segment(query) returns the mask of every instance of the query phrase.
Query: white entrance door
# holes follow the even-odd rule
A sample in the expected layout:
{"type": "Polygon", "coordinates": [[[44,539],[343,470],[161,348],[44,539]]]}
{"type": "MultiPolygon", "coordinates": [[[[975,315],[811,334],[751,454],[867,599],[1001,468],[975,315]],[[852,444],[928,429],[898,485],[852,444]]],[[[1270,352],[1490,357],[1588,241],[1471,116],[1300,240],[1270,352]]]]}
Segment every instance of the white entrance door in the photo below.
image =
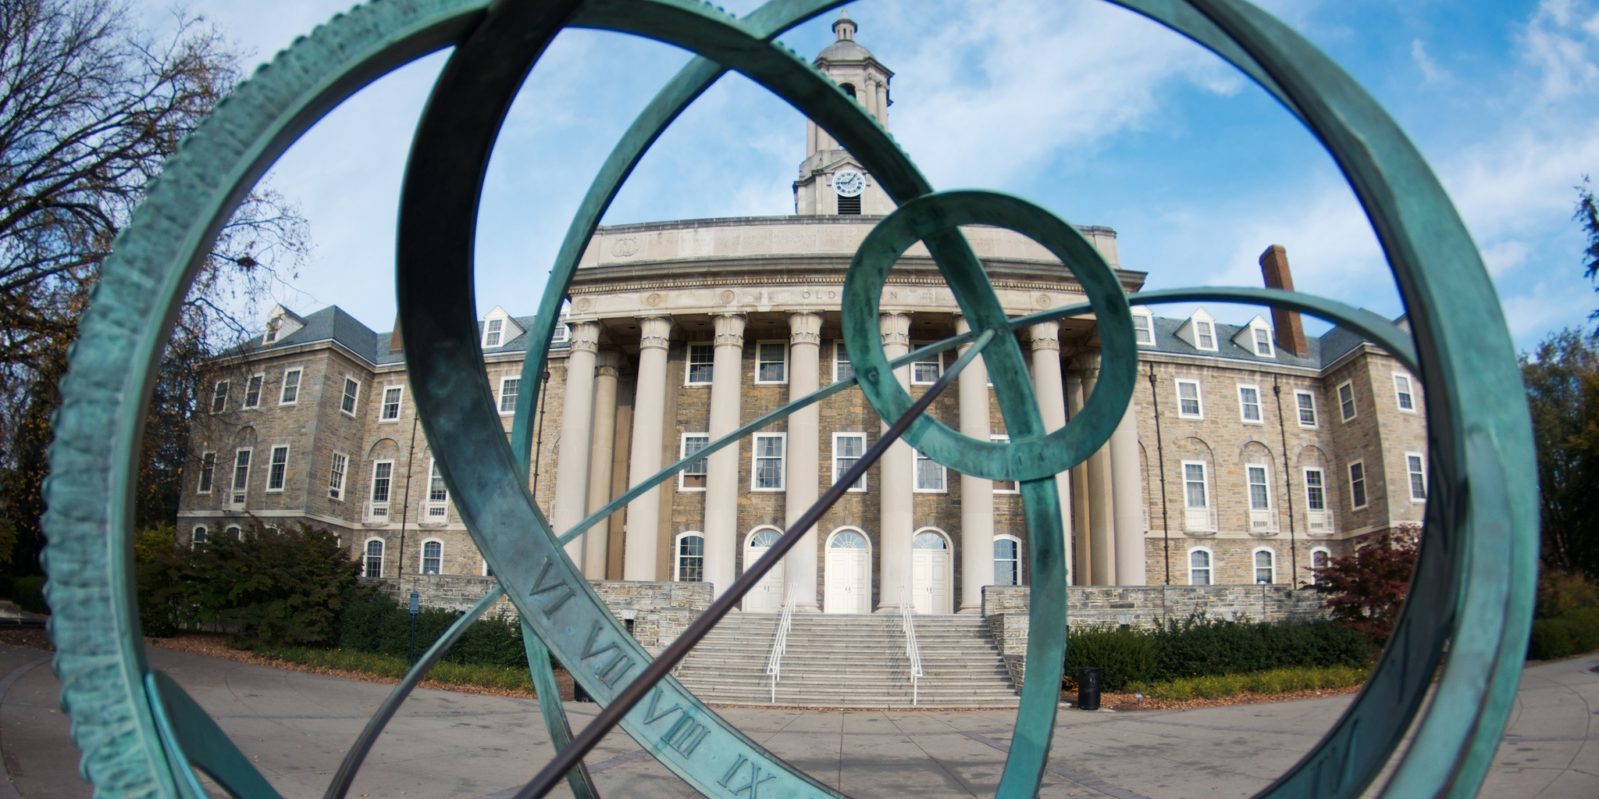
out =
{"type": "Polygon", "coordinates": [[[943,536],[931,531],[925,531],[916,535],[913,542],[912,585],[913,608],[917,614],[947,614],[951,612],[951,555],[948,542],[943,536]]]}
{"type": "MultiPolygon", "coordinates": [[[[743,601],[743,609],[747,612],[780,612],[783,604],[785,580],[784,563],[780,560],[745,597],[743,601]]],[[[781,534],[771,529],[763,529],[752,533],[747,539],[744,562],[746,570],[777,543],[781,534]]]]}
{"type": "Polygon", "coordinates": [[[868,541],[862,533],[852,530],[843,530],[836,533],[829,539],[826,560],[824,611],[828,613],[869,613],[871,592],[870,575],[871,552],[868,541]]]}

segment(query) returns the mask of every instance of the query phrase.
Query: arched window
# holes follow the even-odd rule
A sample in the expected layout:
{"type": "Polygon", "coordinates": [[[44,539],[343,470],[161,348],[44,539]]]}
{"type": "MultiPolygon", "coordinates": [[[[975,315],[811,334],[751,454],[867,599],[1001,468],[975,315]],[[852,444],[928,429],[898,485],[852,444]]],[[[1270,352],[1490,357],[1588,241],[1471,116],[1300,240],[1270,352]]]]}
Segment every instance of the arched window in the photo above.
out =
{"type": "Polygon", "coordinates": [[[205,546],[208,533],[208,529],[204,525],[200,525],[193,528],[191,543],[191,547],[196,550],[203,550],[205,546]]]}
{"type": "Polygon", "coordinates": [[[365,544],[365,548],[363,564],[363,576],[369,578],[379,578],[383,576],[384,542],[380,539],[370,539],[365,544]]]}
{"type": "Polygon", "coordinates": [[[838,87],[851,98],[856,98],[856,90],[852,83],[843,83],[838,87]]]}
{"type": "Polygon", "coordinates": [[[435,539],[425,540],[422,546],[421,573],[436,575],[441,573],[442,559],[442,542],[435,539]]]}
{"type": "Polygon", "coordinates": [[[231,525],[225,528],[225,533],[234,540],[237,541],[242,540],[242,530],[240,526],[235,525],[231,525]]]}
{"type": "Polygon", "coordinates": [[[942,550],[948,548],[948,544],[944,537],[936,532],[928,531],[924,531],[917,534],[913,540],[913,549],[935,549],[942,550]]]}
{"type": "Polygon", "coordinates": [[[1254,583],[1260,585],[1269,585],[1275,583],[1275,554],[1273,550],[1265,548],[1258,548],[1253,553],[1254,575],[1254,583]]]}
{"type": "Polygon", "coordinates": [[[1020,539],[1009,535],[999,535],[994,538],[994,584],[999,585],[1021,585],[1020,550],[1020,539]]]}
{"type": "Polygon", "coordinates": [[[674,580],[682,582],[699,582],[704,580],[704,536],[697,532],[686,532],[677,536],[675,546],[674,569],[674,580]]]}
{"type": "Polygon", "coordinates": [[[1324,568],[1330,563],[1330,551],[1325,548],[1319,547],[1312,550],[1311,555],[1311,563],[1312,571],[1310,581],[1312,585],[1317,583],[1317,570],[1324,568]]]}
{"type": "Polygon", "coordinates": [[[1213,559],[1212,554],[1207,548],[1195,548],[1189,551],[1189,585],[1212,585],[1212,569],[1213,559]]]}
{"type": "Polygon", "coordinates": [[[838,549],[868,549],[868,542],[864,535],[854,530],[844,530],[835,534],[829,543],[829,548],[838,549]]]}

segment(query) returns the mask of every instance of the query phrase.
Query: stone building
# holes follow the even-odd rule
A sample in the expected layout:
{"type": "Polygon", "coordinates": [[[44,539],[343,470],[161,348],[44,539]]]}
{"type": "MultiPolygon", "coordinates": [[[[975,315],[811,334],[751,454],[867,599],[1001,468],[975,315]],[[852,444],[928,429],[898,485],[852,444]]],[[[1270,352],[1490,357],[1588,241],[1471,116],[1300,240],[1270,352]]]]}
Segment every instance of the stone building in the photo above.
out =
{"type": "MultiPolygon", "coordinates": [[[[1139,378],[1127,416],[1102,451],[1060,478],[1073,585],[1304,584],[1313,565],[1370,534],[1420,519],[1426,495],[1425,423],[1419,382],[1373,345],[1340,328],[1309,337],[1295,312],[1272,312],[1233,326],[1200,311],[1169,319],[1135,307],[1139,378]]],[[[600,228],[582,259],[544,381],[530,388],[518,385],[529,320],[496,307],[481,322],[483,361],[508,431],[518,391],[539,391],[531,478],[536,499],[562,530],[642,479],[742,424],[851,373],[838,318],[842,281],[859,242],[893,205],[858,161],[812,123],[794,191],[795,216],[674,221],[600,228]]],[[[302,316],[278,307],[250,352],[223,360],[195,426],[196,458],[184,482],[179,533],[196,541],[249,526],[309,523],[335,531],[373,578],[485,577],[487,568],[458,517],[414,416],[400,332],[377,332],[335,306],[302,316]]],[[[920,614],[977,611],[986,585],[1025,585],[1027,537],[1016,486],[955,474],[901,443],[894,446],[745,601],[745,610],[777,610],[789,595],[800,610],[863,614],[910,605],[920,614]]],[[[591,580],[708,584],[719,593],[876,440],[884,425],[857,390],[850,389],[701,461],[597,527],[569,552],[591,580]]],[[[1099,344],[1092,318],[1031,326],[1022,337],[1045,422],[1057,426],[1078,412],[1099,376],[1099,344]]],[[[964,228],[1008,312],[1017,315],[1084,300],[1076,279],[1041,246],[1008,230],[964,228]]],[[[924,248],[916,246],[898,262],[884,290],[880,335],[890,357],[964,329],[958,307],[924,248]]],[[[891,72],[854,39],[856,24],[843,17],[817,63],[887,128],[891,72]]],[[[930,411],[971,437],[1002,440],[1004,428],[979,360],[930,411]]],[[[1141,288],[1146,273],[1121,268],[1111,228],[1080,227],[1131,293],[1141,288]]],[[[954,360],[953,351],[901,369],[900,381],[917,396],[954,360]]],[[[1270,246],[1260,258],[1267,285],[1293,286],[1285,252],[1270,246]]]]}

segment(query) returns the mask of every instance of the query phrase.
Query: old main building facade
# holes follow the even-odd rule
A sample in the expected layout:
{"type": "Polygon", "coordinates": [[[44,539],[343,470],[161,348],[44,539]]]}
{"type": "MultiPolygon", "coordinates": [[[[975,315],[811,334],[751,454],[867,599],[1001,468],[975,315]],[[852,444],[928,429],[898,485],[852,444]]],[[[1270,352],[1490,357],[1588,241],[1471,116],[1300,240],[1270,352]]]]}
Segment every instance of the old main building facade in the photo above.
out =
{"type": "MultiPolygon", "coordinates": [[[[1235,327],[1198,310],[1186,318],[1161,318],[1135,308],[1140,377],[1127,416],[1104,449],[1060,479],[1074,585],[1306,584],[1313,564],[1367,535],[1420,519],[1426,495],[1425,423],[1418,381],[1374,347],[1342,329],[1307,338],[1297,314],[1278,311],[1235,327]]],[[[532,480],[535,497],[562,530],[637,482],[745,422],[851,373],[837,313],[845,270],[858,244],[892,204],[853,157],[812,124],[795,191],[796,216],[682,221],[601,228],[581,261],[545,380],[533,388],[518,385],[529,320],[495,309],[480,323],[485,366],[508,430],[518,391],[540,391],[532,480]]],[[[279,307],[251,353],[222,362],[195,431],[197,455],[185,483],[178,529],[189,540],[304,521],[337,532],[370,577],[485,575],[487,568],[458,517],[413,413],[400,334],[375,332],[335,306],[302,316],[279,307]]],[[[776,610],[790,596],[799,609],[862,614],[909,604],[921,614],[976,610],[985,585],[1026,583],[1026,534],[1015,486],[958,475],[897,443],[745,601],[746,610],[776,610]]],[[[719,593],[875,441],[883,425],[858,391],[850,389],[705,459],[618,513],[568,550],[591,580],[707,581],[719,593]]],[[[1091,318],[1032,326],[1021,336],[1046,422],[1057,426],[1079,410],[1099,374],[1098,340],[1091,318]]],[[[924,249],[917,247],[900,260],[884,290],[880,334],[890,357],[964,329],[956,304],[924,249]]],[[[1084,299],[1069,271],[1038,245],[1008,231],[979,227],[964,230],[1013,316],[1084,299]]],[[[853,39],[855,24],[843,18],[816,63],[887,126],[889,71],[853,39]]],[[[1004,438],[1003,426],[979,361],[933,407],[934,414],[974,438],[1004,438]]],[[[1120,269],[1113,230],[1081,228],[1132,293],[1145,274],[1120,269]]],[[[900,370],[912,395],[926,389],[956,355],[947,353],[900,370]]],[[[1260,258],[1267,284],[1292,286],[1285,252],[1272,246],[1260,258]]]]}

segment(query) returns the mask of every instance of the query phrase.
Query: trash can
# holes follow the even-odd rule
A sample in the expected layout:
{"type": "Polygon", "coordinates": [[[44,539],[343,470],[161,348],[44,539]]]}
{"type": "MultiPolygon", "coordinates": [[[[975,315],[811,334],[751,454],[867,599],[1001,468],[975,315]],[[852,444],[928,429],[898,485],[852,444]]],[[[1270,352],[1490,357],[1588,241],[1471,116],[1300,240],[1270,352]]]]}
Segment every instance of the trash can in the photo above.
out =
{"type": "Polygon", "coordinates": [[[1077,707],[1082,710],[1094,711],[1099,710],[1102,681],[1102,669],[1095,667],[1084,667],[1079,670],[1078,677],[1078,696],[1077,707]]]}

